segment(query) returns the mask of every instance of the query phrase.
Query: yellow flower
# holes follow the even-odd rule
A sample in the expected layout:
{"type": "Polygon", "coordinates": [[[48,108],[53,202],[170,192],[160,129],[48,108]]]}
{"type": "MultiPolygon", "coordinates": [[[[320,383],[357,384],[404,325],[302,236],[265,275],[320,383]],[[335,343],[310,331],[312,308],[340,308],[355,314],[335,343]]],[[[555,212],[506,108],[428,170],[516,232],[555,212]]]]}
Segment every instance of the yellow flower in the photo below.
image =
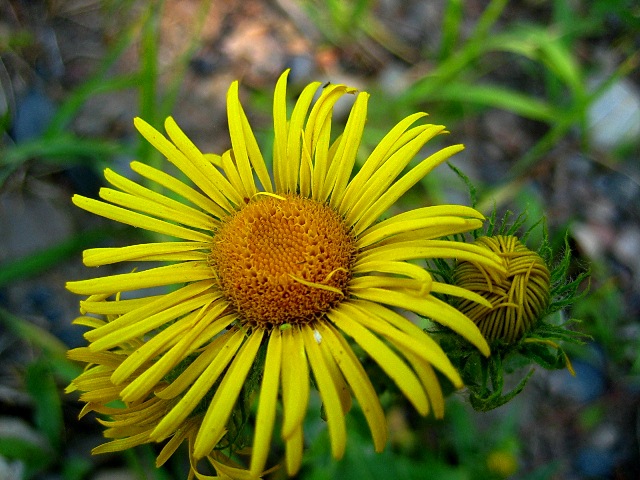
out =
{"type": "Polygon", "coordinates": [[[457,387],[463,386],[459,375],[435,340],[394,309],[399,308],[425,316],[456,332],[488,356],[489,347],[474,322],[431,293],[457,296],[489,306],[481,296],[461,288],[434,281],[428,271],[409,261],[434,258],[454,258],[485,266],[491,271],[501,271],[500,257],[485,248],[440,238],[480,228],[484,217],[471,207],[452,205],[422,207],[378,221],[397,200],[435,167],[463,148],[460,144],[444,148],[408,169],[409,163],[432,137],[445,132],[443,125],[414,124],[426,115],[419,112],[400,121],[381,141],[352,176],[367,114],[368,94],[342,85],[312,83],[303,90],[289,115],[286,109],[287,71],[277,82],[273,103],[274,135],[272,178],[238,97],[238,82],[232,83],[226,99],[232,149],[220,155],[203,154],[169,117],[164,124],[168,138],[140,119],[134,121],[139,132],[192,182],[197,189],[167,173],[138,162],[131,163],[132,170],[171,194],[158,193],[107,169],[104,176],[115,188],[102,188],[101,201],[76,195],[72,202],[89,212],[180,240],[84,251],[84,263],[90,267],[129,261],[171,262],[150,269],[67,283],[69,291],[90,297],[81,303],[80,322],[92,328],[85,334],[90,346],[72,351],[71,357],[87,363],[89,368],[69,388],[81,391],[86,409],[113,416],[105,423],[111,442],[98,448],[98,452],[170,439],[158,460],[161,464],[182,441],[189,440],[193,468],[198,460],[207,458],[219,472],[229,467],[222,461],[221,448],[234,445],[253,399],[257,405],[248,476],[256,476],[264,471],[276,422],[285,447],[285,465],[290,476],[299,471],[303,450],[303,422],[308,406],[311,375],[322,399],[334,458],[343,456],[347,439],[344,416],[355,397],[368,423],[376,451],[382,451],[387,439],[386,421],[378,397],[352,345],[357,344],[393,381],[420,414],[443,415],[444,401],[436,370],[457,387]],[[357,94],[343,133],[332,141],[331,122],[334,103],[345,94],[357,94]],[[156,287],[154,291],[138,298],[122,299],[119,293],[156,287]],[[120,409],[110,407],[113,400],[121,400],[120,409]]]}
{"type": "Polygon", "coordinates": [[[504,260],[507,273],[489,272],[486,267],[472,262],[460,261],[454,270],[455,284],[483,296],[493,305],[489,307],[464,299],[458,308],[471,318],[478,326],[487,340],[491,341],[499,339],[508,344],[516,343],[526,332],[531,330],[542,317],[549,303],[551,286],[549,269],[540,255],[526,247],[517,237],[510,235],[480,236],[475,243],[501,256],[504,260]]]}

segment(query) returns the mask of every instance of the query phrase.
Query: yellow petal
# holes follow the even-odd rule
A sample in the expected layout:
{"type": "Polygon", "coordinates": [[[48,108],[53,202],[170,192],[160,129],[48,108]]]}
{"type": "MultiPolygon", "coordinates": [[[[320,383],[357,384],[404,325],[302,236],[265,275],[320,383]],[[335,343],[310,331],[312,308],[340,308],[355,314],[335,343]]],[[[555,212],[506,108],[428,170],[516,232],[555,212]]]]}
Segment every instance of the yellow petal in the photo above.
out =
{"type": "Polygon", "coordinates": [[[338,390],[331,376],[330,371],[325,362],[321,348],[321,344],[314,335],[313,329],[306,325],[301,327],[300,331],[304,340],[305,348],[323,404],[323,408],[326,415],[331,443],[332,454],[334,458],[339,459],[343,456],[346,445],[346,427],[338,390]]]}
{"type": "Polygon", "coordinates": [[[353,224],[369,210],[392,185],[398,176],[418,153],[423,147],[425,143],[444,130],[444,126],[428,125],[421,125],[411,129],[400,138],[407,142],[391,154],[371,176],[363,186],[353,207],[347,218],[348,224],[353,224]]]}
{"type": "Polygon", "coordinates": [[[203,210],[219,218],[225,214],[225,211],[209,198],[203,195],[173,176],[143,163],[136,161],[132,161],[130,166],[133,171],[146,178],[153,181],[158,184],[182,197],[203,210]]]}
{"type": "Polygon", "coordinates": [[[240,178],[246,193],[250,199],[257,191],[253,177],[253,173],[247,151],[247,144],[243,122],[243,113],[238,94],[238,82],[234,81],[230,86],[227,93],[227,114],[229,131],[233,153],[240,178]]]}
{"type": "Polygon", "coordinates": [[[304,124],[308,110],[320,82],[314,82],[305,87],[298,98],[294,107],[289,124],[287,139],[286,157],[274,157],[274,166],[277,164],[283,176],[284,182],[284,193],[295,193],[297,189],[301,155],[301,141],[304,124]]]}
{"type": "Polygon", "coordinates": [[[366,328],[354,320],[339,307],[327,313],[330,320],[341,330],[354,339],[354,340],[381,368],[394,382],[421,415],[426,415],[429,409],[427,397],[418,379],[405,362],[378,338],[366,328]]]}
{"type": "MultiPolygon", "coordinates": [[[[434,370],[429,363],[422,358],[411,351],[406,351],[405,355],[413,367],[428,395],[435,418],[443,418],[445,408],[444,399],[440,382],[434,370]]],[[[462,388],[462,380],[458,377],[459,383],[453,383],[456,388],[462,388]]]]}
{"type": "Polygon", "coordinates": [[[487,266],[490,273],[506,273],[502,259],[497,255],[487,249],[469,243],[446,240],[422,240],[421,239],[370,247],[360,254],[355,265],[376,260],[400,261],[417,259],[440,258],[449,258],[467,261],[487,266]]]}
{"type": "MultiPolygon", "coordinates": [[[[210,163],[196,154],[189,158],[163,135],[142,119],[137,117],[134,121],[134,125],[138,130],[152,145],[189,178],[208,196],[225,211],[233,211],[228,199],[239,205],[238,194],[233,195],[233,189],[224,188],[225,179],[210,163]]],[[[176,139],[182,133],[170,116],[165,122],[165,127],[176,139]]],[[[186,138],[183,133],[181,137],[186,138]]]]}
{"type": "Polygon", "coordinates": [[[263,371],[263,378],[261,386],[256,420],[252,454],[250,468],[250,472],[257,476],[264,470],[269,450],[277,407],[277,399],[282,356],[282,341],[279,329],[275,328],[271,331],[263,371]]]}
{"type": "MultiPolygon", "coordinates": [[[[203,212],[188,206],[183,203],[151,190],[136,183],[118,174],[107,168],[104,172],[106,180],[114,186],[132,196],[139,201],[143,199],[147,201],[151,205],[155,204],[160,206],[170,212],[179,212],[181,216],[176,219],[182,224],[203,229],[210,229],[212,225],[212,218],[203,212]]],[[[120,205],[132,209],[143,211],[140,207],[140,203],[133,202],[134,206],[128,206],[129,204],[117,203],[120,205]]],[[[160,217],[158,207],[154,210],[147,212],[160,217]]],[[[110,198],[104,198],[107,200],[112,201],[110,198]]]]}
{"type": "Polygon", "coordinates": [[[353,292],[358,298],[406,309],[427,317],[455,331],[474,345],[487,357],[490,353],[489,346],[478,328],[470,319],[448,304],[430,295],[423,298],[419,298],[399,292],[374,288],[353,292]]]}
{"type": "Polygon", "coordinates": [[[283,422],[281,432],[282,438],[287,439],[302,423],[307,411],[309,395],[309,374],[303,339],[298,329],[292,328],[282,332],[283,337],[282,364],[282,390],[283,412],[283,422]]]}
{"type": "Polygon", "coordinates": [[[387,426],[385,416],[375,391],[366,372],[352,350],[350,346],[340,333],[335,330],[329,323],[318,323],[318,329],[331,352],[360,405],[371,432],[376,452],[382,452],[387,439],[387,426]]]}
{"type": "Polygon", "coordinates": [[[273,168],[275,187],[277,192],[285,192],[286,177],[284,167],[286,163],[288,129],[287,110],[287,102],[286,95],[287,79],[290,69],[286,69],[279,78],[275,86],[273,104],[274,143],[273,148],[273,168]]]}
{"type": "Polygon", "coordinates": [[[331,191],[330,203],[334,208],[338,208],[342,199],[353,169],[365,126],[367,111],[367,102],[370,94],[361,91],[357,96],[344,129],[338,149],[333,160],[327,176],[325,187],[330,187],[331,191]]]}
{"type": "Polygon", "coordinates": [[[66,287],[69,291],[77,294],[88,295],[100,293],[108,293],[113,294],[119,292],[174,284],[178,284],[202,280],[211,279],[213,275],[211,268],[206,262],[187,262],[178,264],[159,267],[132,273],[119,274],[91,279],[78,281],[67,282],[66,287]]]}
{"type": "Polygon", "coordinates": [[[302,424],[299,424],[291,433],[287,438],[285,444],[285,459],[288,476],[294,476],[299,470],[302,462],[303,446],[304,441],[302,424]]]}
{"type": "Polygon", "coordinates": [[[75,205],[85,210],[100,216],[125,224],[151,231],[187,240],[200,241],[210,241],[210,235],[151,217],[103,202],[78,195],[73,195],[72,200],[75,205]]]}
{"type": "Polygon", "coordinates": [[[375,202],[364,213],[355,224],[355,234],[357,235],[361,233],[380,217],[392,205],[414,185],[423,178],[434,168],[455,154],[465,149],[462,145],[453,145],[445,148],[435,153],[424,160],[402,177],[391,185],[383,194],[376,198],[375,202]]]}
{"type": "Polygon", "coordinates": [[[94,330],[85,333],[85,337],[92,342],[106,335],[118,332],[123,328],[144,319],[198,296],[215,285],[213,281],[201,281],[193,283],[167,294],[155,297],[152,301],[147,302],[143,302],[139,300],[123,300],[108,302],[96,302],[96,307],[100,307],[100,303],[102,304],[102,308],[91,308],[91,313],[112,314],[122,314],[118,318],[94,330]]]}
{"type": "MultiPolygon", "coordinates": [[[[366,230],[362,236],[358,238],[357,244],[359,248],[363,248],[397,234],[410,232],[414,235],[420,235],[420,239],[427,239],[424,233],[427,229],[446,232],[453,230],[457,233],[464,231],[470,231],[483,225],[481,221],[477,219],[470,219],[448,215],[442,215],[434,217],[428,217],[409,219],[402,218],[400,214],[366,230]],[[439,230],[438,227],[445,227],[446,230],[439,230]]],[[[445,232],[445,235],[439,235],[440,237],[450,234],[445,232]]]]}
{"type": "Polygon", "coordinates": [[[234,357],[244,338],[244,332],[237,330],[230,331],[223,336],[221,341],[225,341],[224,347],[219,350],[218,354],[215,358],[202,373],[180,400],[162,420],[157,425],[150,435],[150,440],[159,441],[171,435],[191,413],[205,396],[234,357]]]}
{"type": "MultiPolygon", "coordinates": [[[[206,304],[189,324],[186,333],[180,337],[173,347],[161,354],[159,359],[143,372],[122,391],[121,396],[124,401],[129,402],[137,400],[154,389],[161,380],[185,358],[210,339],[202,334],[206,327],[216,320],[225,308],[227,304],[220,304],[213,306],[206,304]]],[[[112,382],[117,383],[118,368],[112,376],[112,382]]],[[[219,332],[228,325],[221,324],[219,332]]]]}
{"type": "MultiPolygon", "coordinates": [[[[357,303],[349,304],[345,303],[342,308],[349,317],[358,322],[363,326],[389,340],[399,347],[398,351],[406,356],[406,352],[412,352],[418,357],[431,364],[450,379],[457,388],[462,387],[462,381],[458,373],[447,356],[437,343],[421,330],[417,328],[404,331],[399,329],[394,325],[377,316],[374,309],[369,309],[357,303]]],[[[408,319],[403,319],[405,323],[410,323],[408,319]]]]}
{"type": "MultiPolygon", "coordinates": [[[[229,340],[229,335],[221,335],[205,346],[195,359],[171,384],[160,390],[154,392],[157,397],[165,400],[169,400],[177,397],[190,387],[203,373],[211,364],[229,340]]],[[[237,318],[231,314],[220,319],[215,325],[223,327],[216,333],[217,328],[209,333],[209,329],[205,330],[205,336],[213,337],[233,322],[237,318]]]]}
{"type": "Polygon", "coordinates": [[[251,334],[237,354],[217,389],[205,415],[195,441],[193,454],[195,458],[201,458],[209,454],[216,444],[215,439],[225,430],[227,421],[231,413],[249,371],[252,365],[264,334],[264,329],[255,329],[251,334]]]}
{"type": "Polygon", "coordinates": [[[206,261],[206,253],[198,250],[203,250],[210,249],[210,243],[200,242],[162,242],[160,243],[148,243],[123,247],[101,248],[86,249],[83,253],[83,263],[87,266],[99,266],[121,262],[130,261],[167,261],[171,260],[180,261],[186,261],[195,260],[206,261]]]}

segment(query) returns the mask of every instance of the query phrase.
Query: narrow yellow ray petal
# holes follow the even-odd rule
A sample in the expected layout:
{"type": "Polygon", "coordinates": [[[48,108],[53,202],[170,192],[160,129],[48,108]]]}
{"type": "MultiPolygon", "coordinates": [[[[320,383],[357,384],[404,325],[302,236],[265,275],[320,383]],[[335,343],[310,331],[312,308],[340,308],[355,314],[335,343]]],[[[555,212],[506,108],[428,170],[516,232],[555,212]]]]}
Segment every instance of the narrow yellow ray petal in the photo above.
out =
{"type": "MultiPolygon", "coordinates": [[[[105,177],[107,181],[117,188],[139,200],[144,199],[153,204],[157,204],[171,211],[180,212],[182,217],[177,219],[181,223],[198,228],[207,229],[211,229],[212,225],[212,218],[203,212],[186,205],[182,202],[178,201],[142,186],[118,174],[107,168],[104,172],[105,177]]],[[[156,214],[153,210],[147,213],[156,214]]],[[[129,207],[133,209],[140,210],[139,208],[129,207]]]]}
{"type": "Polygon", "coordinates": [[[339,459],[343,456],[346,445],[346,426],[338,391],[325,362],[321,349],[321,345],[314,336],[313,328],[306,325],[301,327],[300,331],[304,340],[305,348],[322,401],[325,414],[327,418],[332,454],[334,458],[339,459]]]}
{"type": "Polygon", "coordinates": [[[314,158],[314,163],[312,175],[312,198],[317,201],[321,201],[321,194],[323,191],[327,173],[330,163],[329,155],[331,138],[331,117],[327,117],[323,125],[315,145],[314,150],[311,150],[312,157],[314,158]]]}
{"type": "Polygon", "coordinates": [[[298,98],[294,107],[289,123],[286,156],[285,158],[274,158],[274,165],[277,159],[283,162],[279,167],[283,174],[285,180],[284,193],[295,193],[297,189],[301,155],[301,140],[304,124],[308,110],[317,89],[320,85],[320,82],[313,82],[305,87],[298,98]]]}
{"type": "Polygon", "coordinates": [[[219,218],[227,213],[221,207],[209,198],[179,180],[174,176],[137,161],[133,161],[130,165],[132,170],[145,178],[149,179],[182,197],[203,210],[219,218]]]}
{"type": "Polygon", "coordinates": [[[382,272],[406,276],[420,282],[419,294],[424,295],[431,291],[432,279],[431,274],[426,270],[418,265],[395,261],[381,260],[375,261],[363,262],[356,265],[351,271],[355,274],[377,272],[382,272]]]}
{"type": "Polygon", "coordinates": [[[384,448],[387,438],[387,428],[386,419],[376,393],[367,374],[348,343],[340,333],[335,330],[330,324],[321,322],[317,325],[319,331],[331,352],[360,405],[371,432],[376,452],[381,452],[384,448]]]}
{"type": "Polygon", "coordinates": [[[127,438],[123,438],[111,441],[94,448],[91,451],[92,454],[99,454],[117,452],[129,449],[144,443],[148,441],[148,432],[144,432],[127,438]]]}
{"type": "Polygon", "coordinates": [[[327,183],[333,181],[330,204],[335,208],[339,207],[353,170],[363,133],[367,115],[367,103],[369,98],[369,94],[365,92],[360,92],[357,96],[348,119],[343,133],[341,142],[327,177],[327,183]]]}
{"type": "Polygon", "coordinates": [[[356,304],[345,303],[341,308],[349,317],[358,322],[364,327],[377,333],[401,348],[397,349],[404,355],[408,350],[431,364],[450,379],[455,386],[462,387],[462,381],[458,373],[447,356],[438,344],[422,331],[409,333],[400,329],[376,315],[373,311],[368,311],[356,304]]]}
{"type": "Polygon", "coordinates": [[[173,435],[164,446],[156,458],[156,468],[162,467],[177,450],[187,439],[191,428],[194,428],[193,422],[186,422],[187,424],[173,435]]]}
{"type": "Polygon", "coordinates": [[[454,296],[466,299],[484,306],[488,308],[493,308],[493,306],[487,299],[480,295],[465,288],[439,282],[434,282],[432,286],[432,292],[437,293],[454,296]]]}
{"type": "Polygon", "coordinates": [[[169,137],[183,154],[189,163],[185,164],[192,170],[194,166],[198,173],[198,177],[213,185],[218,193],[212,198],[219,203],[225,210],[229,210],[229,200],[237,205],[239,200],[237,192],[233,189],[222,173],[217,170],[211,160],[205,156],[180,128],[172,117],[167,117],[164,124],[166,130],[169,137]]]}
{"type": "Polygon", "coordinates": [[[429,227],[395,234],[382,240],[374,245],[379,246],[397,244],[401,244],[404,242],[414,240],[417,238],[421,240],[441,239],[446,237],[468,232],[481,228],[483,224],[482,220],[469,219],[459,221],[457,220],[448,224],[436,225],[429,227]]]}
{"type": "Polygon", "coordinates": [[[107,366],[112,368],[116,368],[121,363],[123,356],[112,352],[93,352],[87,347],[80,347],[67,351],[67,358],[72,360],[89,364],[98,364],[107,366]]]}
{"type": "Polygon", "coordinates": [[[385,193],[405,168],[414,158],[428,141],[444,130],[444,126],[434,125],[420,125],[411,129],[402,136],[408,138],[405,144],[392,153],[372,175],[364,185],[351,211],[347,216],[347,222],[353,224],[385,193]]]}
{"type": "Polygon", "coordinates": [[[301,196],[309,198],[312,194],[312,183],[314,166],[312,160],[311,152],[304,136],[302,136],[302,156],[300,165],[299,180],[299,190],[301,196]]]}
{"type": "Polygon", "coordinates": [[[83,251],[83,262],[85,266],[93,267],[128,261],[155,261],[160,259],[177,258],[176,255],[184,254],[183,261],[192,260],[199,260],[206,261],[206,253],[197,251],[202,250],[210,249],[210,243],[206,242],[161,242],[159,243],[149,243],[119,247],[97,248],[87,249],[83,251]]]}
{"type": "MultiPolygon", "coordinates": [[[[105,335],[92,342],[90,348],[94,351],[107,350],[130,340],[137,338],[141,338],[148,333],[173,321],[180,318],[184,315],[189,314],[218,299],[220,295],[217,293],[204,293],[168,308],[148,317],[138,317],[137,321],[105,335]]],[[[141,355],[133,355],[128,358],[126,362],[133,360],[141,355]]],[[[171,325],[172,327],[181,323],[186,319],[181,319],[171,325]]],[[[145,346],[156,339],[157,335],[153,338],[145,342],[145,346]]],[[[165,329],[160,333],[165,333],[165,329]]]]}
{"type": "Polygon", "coordinates": [[[119,385],[131,377],[141,367],[147,367],[156,356],[173,347],[179,340],[181,336],[187,332],[196,314],[192,314],[185,317],[174,323],[145,342],[130,354],[111,376],[111,380],[114,385],[119,385]]]}
{"type": "Polygon", "coordinates": [[[421,415],[426,415],[429,409],[427,397],[417,377],[400,357],[396,354],[378,338],[366,328],[352,318],[340,308],[343,304],[337,308],[329,311],[326,316],[341,330],[351,337],[380,367],[396,384],[400,390],[421,415]]]}
{"type": "MultiPolygon", "coordinates": [[[[110,302],[104,302],[104,309],[114,309],[114,313],[118,313],[118,309],[123,305],[128,309],[122,315],[101,327],[85,333],[85,337],[90,341],[94,341],[108,334],[116,332],[122,328],[137,322],[142,318],[147,318],[153,315],[198,296],[205,291],[214,287],[214,282],[210,280],[206,280],[191,284],[169,293],[158,296],[153,300],[149,302],[143,302],[137,308],[133,302],[137,302],[140,300],[125,300],[110,302]],[[136,308],[129,308],[131,304],[136,308]]],[[[104,310],[105,315],[111,313],[109,310],[104,310]]],[[[93,309],[93,313],[101,313],[101,311],[97,311],[93,309]]]]}
{"type": "Polygon", "coordinates": [[[283,420],[281,434],[285,440],[302,424],[308,407],[309,393],[309,378],[308,365],[302,336],[297,328],[292,328],[282,332],[283,339],[282,360],[282,386],[283,420]]]}
{"type": "Polygon", "coordinates": [[[95,214],[118,222],[158,233],[188,240],[199,241],[207,241],[210,237],[209,235],[180,226],[119,207],[97,200],[81,196],[76,194],[72,198],[73,203],[77,206],[85,210],[95,214]]]}
{"type": "Polygon", "coordinates": [[[231,413],[249,371],[253,363],[264,333],[264,329],[255,329],[240,349],[218,387],[203,419],[195,441],[193,454],[195,458],[201,458],[209,454],[216,444],[215,439],[225,430],[227,421],[231,413]]]}
{"type": "Polygon", "coordinates": [[[274,328],[270,333],[265,362],[263,370],[263,378],[261,386],[257,414],[255,424],[255,430],[250,467],[251,474],[258,476],[264,470],[270,446],[277,408],[277,400],[282,357],[282,340],[279,328],[274,328]]]}
{"type": "Polygon", "coordinates": [[[378,302],[412,311],[431,319],[455,331],[479,349],[482,354],[486,356],[490,354],[489,346],[476,325],[467,317],[454,308],[430,295],[424,298],[418,298],[403,293],[381,289],[374,288],[355,292],[354,295],[362,299],[378,302]]]}
{"type": "Polygon", "coordinates": [[[203,259],[200,255],[205,253],[196,251],[211,248],[211,243],[199,242],[161,242],[159,243],[144,243],[140,245],[129,245],[125,247],[90,248],[82,252],[82,262],[88,267],[97,267],[114,263],[147,260],[156,260],[159,258],[165,258],[173,254],[184,254],[186,258],[190,254],[198,254],[196,258],[188,258],[191,259],[206,260],[206,254],[203,259]]]}
{"type": "Polygon", "coordinates": [[[72,322],[73,325],[77,325],[84,326],[92,328],[98,328],[107,322],[98,319],[94,317],[85,316],[81,316],[76,318],[72,322]]]}
{"type": "Polygon", "coordinates": [[[252,166],[264,190],[268,192],[273,192],[273,188],[270,176],[260,148],[252,130],[245,112],[241,109],[243,128],[246,144],[248,156],[252,166]]]}
{"type": "Polygon", "coordinates": [[[227,176],[235,191],[243,197],[243,206],[246,201],[245,199],[252,197],[253,193],[251,193],[246,189],[233,157],[233,150],[226,150],[221,157],[223,168],[227,176]]]}
{"type": "Polygon", "coordinates": [[[210,266],[204,262],[187,262],[179,264],[164,266],[136,272],[120,274],[77,281],[67,282],[66,287],[69,291],[77,294],[88,295],[100,293],[114,293],[145,288],[199,281],[212,278],[213,274],[210,266]]]}
{"type": "Polygon", "coordinates": [[[286,69],[279,78],[276,84],[274,92],[273,107],[274,140],[273,151],[273,168],[275,188],[275,192],[285,192],[286,176],[284,168],[286,162],[288,130],[286,90],[287,86],[287,79],[290,69],[286,69]]]}
{"type": "Polygon", "coordinates": [[[356,90],[341,84],[330,84],[323,87],[322,92],[313,106],[309,115],[304,134],[305,140],[308,144],[312,153],[317,147],[318,139],[322,136],[322,132],[327,129],[327,121],[331,121],[333,109],[336,103],[341,97],[347,93],[355,93],[356,90]]]}
{"type": "MultiPolygon", "coordinates": [[[[210,340],[201,334],[212,322],[216,321],[227,305],[218,303],[215,307],[208,304],[202,307],[199,313],[189,325],[187,331],[172,348],[162,354],[158,360],[135,379],[122,391],[121,398],[126,402],[136,401],[154,389],[161,380],[184,359],[204,343],[210,340]]],[[[112,377],[112,382],[117,383],[114,377],[119,373],[117,368],[112,377]]]]}
{"type": "Polygon", "coordinates": [[[478,220],[471,220],[464,218],[453,216],[446,216],[441,216],[407,220],[393,218],[388,220],[395,220],[381,227],[379,224],[372,228],[366,230],[362,236],[358,238],[357,244],[359,248],[363,248],[397,234],[404,233],[409,233],[415,235],[420,235],[420,238],[426,239],[422,233],[426,229],[431,229],[439,227],[445,227],[445,232],[452,230],[460,231],[460,227],[462,227],[462,231],[469,230],[482,226],[482,222],[478,220]]]}
{"type": "Polygon", "coordinates": [[[414,185],[428,174],[432,170],[437,166],[455,154],[463,150],[464,145],[453,145],[440,150],[421,162],[393,184],[368,208],[355,224],[355,231],[356,235],[361,233],[378,219],[382,214],[414,185]]]}
{"type": "Polygon", "coordinates": [[[401,222],[441,217],[446,216],[483,220],[486,218],[482,213],[471,207],[460,205],[448,204],[423,207],[414,209],[395,215],[376,224],[367,229],[367,234],[375,232],[397,222],[401,222]]]}
{"type": "Polygon", "coordinates": [[[244,332],[236,330],[227,332],[223,337],[226,341],[216,357],[207,367],[188,390],[165,417],[160,421],[150,435],[150,440],[159,441],[171,435],[190,414],[203,398],[209,391],[220,375],[235,356],[245,336],[244,332]]]}
{"type": "Polygon", "coordinates": [[[403,292],[409,295],[418,297],[423,296],[429,293],[426,289],[424,282],[409,278],[379,275],[369,275],[352,279],[349,285],[350,291],[355,292],[372,288],[384,288],[403,292]]]}
{"type": "Polygon", "coordinates": [[[159,218],[184,225],[184,226],[201,230],[211,230],[213,223],[209,217],[205,216],[196,218],[190,215],[190,213],[182,210],[176,210],[151,200],[112,189],[108,188],[101,188],[99,192],[100,197],[104,200],[129,210],[151,215],[154,217],[159,218]]]}
{"type": "MultiPolygon", "coordinates": [[[[424,388],[428,395],[432,410],[435,418],[439,419],[443,418],[445,407],[444,399],[440,382],[434,370],[429,363],[419,356],[408,350],[405,355],[414,368],[424,388]]],[[[453,383],[456,388],[462,388],[462,380],[457,384],[453,383]]]]}
{"type": "Polygon", "coordinates": [[[324,87],[320,96],[311,110],[305,131],[304,139],[309,148],[310,155],[315,158],[315,162],[313,180],[314,190],[314,199],[323,201],[328,197],[328,192],[325,186],[325,182],[330,163],[329,152],[332,114],[335,103],[344,95],[348,93],[355,93],[356,90],[340,84],[331,84],[324,87]]]}
{"type": "Polygon", "coordinates": [[[295,476],[298,472],[301,466],[304,441],[302,424],[299,424],[286,439],[285,446],[285,459],[287,472],[289,476],[295,476]]]}
{"type": "MultiPolygon", "coordinates": [[[[207,195],[222,208],[227,211],[233,210],[227,198],[239,205],[237,195],[231,198],[232,190],[225,189],[224,194],[216,183],[223,184],[224,177],[207,161],[196,155],[189,158],[163,135],[141,118],[135,117],[134,124],[138,131],[161,153],[173,164],[184,173],[207,195]]],[[[170,116],[165,122],[165,126],[171,134],[177,137],[181,132],[170,116]]]]}
{"type": "MultiPolygon", "coordinates": [[[[211,364],[229,340],[228,335],[222,335],[215,338],[202,350],[191,364],[170,384],[161,390],[156,390],[154,393],[157,397],[165,400],[169,400],[175,398],[189,388],[203,373],[211,364]]],[[[219,331],[217,328],[212,331],[207,329],[204,336],[213,337],[237,319],[232,314],[219,319],[216,323],[216,327],[221,327],[219,331]]]]}
{"type": "Polygon", "coordinates": [[[229,132],[233,153],[240,178],[246,192],[250,198],[257,192],[249,159],[247,149],[247,145],[242,118],[244,113],[240,104],[238,81],[233,81],[230,86],[227,93],[227,115],[229,132]]]}
{"type": "Polygon", "coordinates": [[[361,168],[347,187],[346,191],[340,206],[339,211],[344,214],[348,213],[359,198],[365,184],[383,161],[391,148],[405,131],[408,128],[419,119],[427,115],[421,112],[410,115],[401,121],[390,130],[376,146],[361,168]]]}
{"type": "MultiPolygon", "coordinates": [[[[325,364],[338,394],[343,415],[346,415],[351,409],[353,402],[351,392],[340,369],[331,353],[327,347],[323,346],[319,349],[322,353],[325,364]]],[[[317,328],[314,328],[313,335],[316,342],[321,345],[324,340],[323,336],[317,328]]]]}
{"type": "Polygon", "coordinates": [[[418,239],[378,246],[373,246],[361,252],[355,265],[376,260],[402,261],[415,259],[446,258],[465,260],[487,266],[489,272],[494,273],[498,272],[505,273],[505,268],[501,257],[485,248],[470,243],[445,240],[424,240],[418,239]]]}

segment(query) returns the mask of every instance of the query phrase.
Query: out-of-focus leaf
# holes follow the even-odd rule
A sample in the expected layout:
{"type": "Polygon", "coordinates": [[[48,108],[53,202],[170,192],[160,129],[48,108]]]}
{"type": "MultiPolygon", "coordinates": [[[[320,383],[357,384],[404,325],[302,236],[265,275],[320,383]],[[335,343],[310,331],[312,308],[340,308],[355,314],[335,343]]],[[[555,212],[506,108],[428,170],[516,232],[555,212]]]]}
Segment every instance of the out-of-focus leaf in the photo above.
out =
{"type": "Polygon", "coordinates": [[[451,0],[446,3],[442,24],[442,37],[439,54],[440,59],[444,59],[453,54],[455,48],[458,42],[460,33],[462,27],[463,13],[463,5],[461,0],[451,0]]]}
{"type": "Polygon", "coordinates": [[[434,95],[434,99],[445,102],[465,102],[487,107],[500,108],[531,119],[552,123],[555,119],[557,113],[553,107],[548,103],[507,88],[495,85],[477,85],[456,82],[452,83],[441,89],[434,95]]]}
{"type": "Polygon", "coordinates": [[[63,421],[62,409],[57,387],[51,370],[44,359],[35,362],[28,366],[25,379],[27,389],[33,401],[35,409],[34,416],[34,422],[40,432],[44,434],[56,451],[62,443],[63,421]]]}
{"type": "Polygon", "coordinates": [[[103,238],[108,238],[109,232],[102,229],[79,233],[64,241],[56,245],[21,258],[11,261],[0,263],[0,287],[23,278],[32,277],[44,271],[83,249],[88,246],[96,243],[103,238]]]}
{"type": "Polygon", "coordinates": [[[82,138],[68,133],[59,135],[54,138],[45,138],[41,137],[22,144],[13,146],[5,149],[0,157],[0,186],[12,172],[23,163],[31,159],[37,158],[46,162],[68,166],[74,164],[100,165],[114,156],[125,151],[123,146],[115,142],[82,138]]]}
{"type": "Polygon", "coordinates": [[[49,465],[55,461],[56,456],[44,437],[20,420],[5,417],[0,420],[0,456],[10,460],[18,460],[22,462],[24,466],[24,479],[36,478],[35,476],[49,465]]]}
{"type": "Polygon", "coordinates": [[[34,324],[12,314],[5,310],[0,308],[0,323],[19,337],[43,350],[49,356],[54,356],[64,358],[68,347],[56,337],[49,332],[41,328],[34,324]]]}

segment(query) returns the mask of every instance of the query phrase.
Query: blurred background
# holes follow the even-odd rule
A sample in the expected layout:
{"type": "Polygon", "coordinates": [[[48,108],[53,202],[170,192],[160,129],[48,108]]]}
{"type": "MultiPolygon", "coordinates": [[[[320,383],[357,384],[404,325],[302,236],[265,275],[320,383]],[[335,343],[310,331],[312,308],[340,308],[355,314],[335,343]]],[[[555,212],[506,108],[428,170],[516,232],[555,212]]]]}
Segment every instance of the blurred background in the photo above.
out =
{"type": "MultiPolygon", "coordinates": [[[[161,472],[153,467],[157,451],[151,446],[117,454],[92,457],[89,450],[103,442],[100,425],[90,416],[76,420],[82,404],[62,390],[80,369],[65,358],[66,348],[83,345],[82,329],[70,326],[78,311],[78,299],[64,289],[64,281],[97,275],[81,265],[81,250],[89,246],[125,244],[141,234],[82,212],[69,202],[73,192],[96,197],[105,166],[127,175],[129,161],[136,159],[161,167],[164,161],[134,132],[132,118],[139,115],[158,128],[170,114],[203,151],[221,153],[229,147],[224,98],[230,81],[240,79],[244,106],[265,152],[270,152],[270,103],[276,78],[289,67],[292,96],[311,80],[346,83],[372,93],[360,161],[398,120],[415,111],[429,111],[431,122],[446,124],[452,134],[430,142],[429,149],[462,141],[467,149],[451,161],[476,184],[478,207],[484,212],[528,212],[529,225],[545,215],[551,242],[560,255],[567,235],[575,261],[575,273],[591,268],[591,290],[565,314],[580,321],[575,327],[594,339],[581,347],[567,347],[577,373],[537,370],[522,394],[506,406],[488,413],[473,413],[459,393],[449,399],[446,418],[438,423],[401,406],[388,411],[392,438],[384,454],[375,455],[365,426],[352,417],[346,457],[340,462],[332,461],[323,424],[313,419],[306,428],[308,449],[299,478],[492,479],[639,479],[640,471],[640,6],[636,0],[524,0],[520,1],[316,0],[141,1],[137,0],[0,0],[0,479],[118,480],[187,478],[186,458],[177,456],[161,472]]],[[[470,203],[468,188],[452,170],[443,165],[403,198],[403,208],[446,202],[470,203]]],[[[540,228],[529,238],[530,247],[538,247],[540,228]]],[[[335,121],[344,122],[347,110],[337,110],[335,121]]]]}

